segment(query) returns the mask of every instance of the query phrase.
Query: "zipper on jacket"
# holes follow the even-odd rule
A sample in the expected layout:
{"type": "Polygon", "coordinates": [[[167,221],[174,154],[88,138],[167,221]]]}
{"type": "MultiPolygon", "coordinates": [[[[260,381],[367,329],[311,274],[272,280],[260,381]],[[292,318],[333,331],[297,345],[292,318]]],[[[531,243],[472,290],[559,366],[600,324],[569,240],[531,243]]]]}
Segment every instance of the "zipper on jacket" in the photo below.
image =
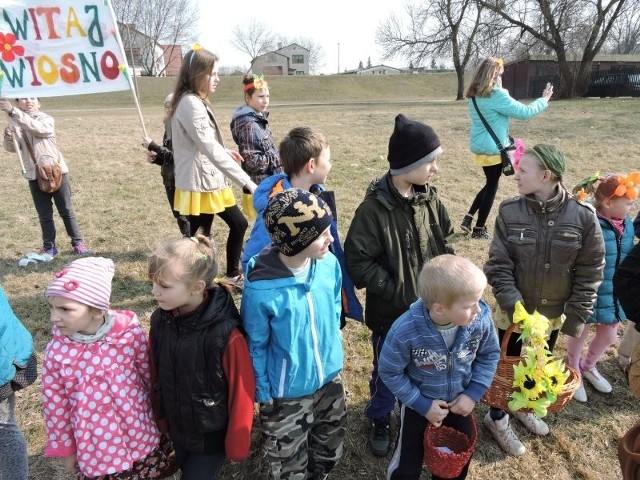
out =
{"type": "Polygon", "coordinates": [[[287,366],[287,362],[286,358],[283,358],[281,366],[281,370],[278,389],[278,398],[282,398],[284,397],[284,393],[286,374],[287,366]]]}
{"type": "Polygon", "coordinates": [[[315,310],[314,311],[313,301],[309,292],[305,294],[309,306],[311,334],[313,343],[313,351],[314,357],[317,367],[320,385],[324,384],[324,373],[321,359],[319,350],[318,337],[316,325],[315,310]]]}

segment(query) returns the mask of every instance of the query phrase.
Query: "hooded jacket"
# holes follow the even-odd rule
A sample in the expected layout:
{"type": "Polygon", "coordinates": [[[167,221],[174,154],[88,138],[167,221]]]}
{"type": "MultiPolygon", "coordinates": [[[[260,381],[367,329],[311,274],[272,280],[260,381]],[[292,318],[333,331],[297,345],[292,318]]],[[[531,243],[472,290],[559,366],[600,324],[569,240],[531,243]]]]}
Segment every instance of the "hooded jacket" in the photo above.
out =
{"type": "Polygon", "coordinates": [[[249,261],[241,304],[241,314],[248,337],[248,342],[256,379],[256,402],[265,402],[271,399],[292,399],[312,394],[339,374],[343,367],[342,337],[340,332],[341,286],[341,273],[337,259],[329,252],[322,260],[311,260],[309,276],[306,281],[299,281],[282,262],[275,247],[268,246],[260,254],[249,261]]]}
{"type": "Polygon", "coordinates": [[[601,228],[592,207],[575,199],[559,186],[552,198],[543,203],[530,196],[519,196],[503,201],[499,208],[494,235],[489,251],[489,258],[483,268],[499,308],[511,313],[517,301],[521,300],[529,314],[535,310],[549,318],[556,318],[563,314],[567,316],[561,330],[572,337],[579,336],[586,321],[592,314],[597,290],[603,278],[604,258],[604,245],[601,228]]]}
{"type": "Polygon", "coordinates": [[[26,366],[33,352],[33,340],[31,334],[15,315],[9,303],[4,290],[0,286],[0,386],[7,384],[14,378],[18,369],[24,369],[26,366]]]}
{"type": "Polygon", "coordinates": [[[383,334],[387,332],[396,318],[403,314],[418,297],[418,276],[423,265],[430,259],[440,254],[453,253],[453,249],[447,245],[447,238],[454,233],[450,218],[435,189],[430,186],[414,186],[415,194],[411,199],[402,197],[391,182],[391,177],[388,173],[371,183],[362,202],[356,210],[345,240],[345,257],[347,269],[356,288],[366,288],[365,323],[372,331],[383,334]]]}
{"type": "Polygon", "coordinates": [[[275,145],[272,134],[268,126],[268,120],[269,112],[259,113],[247,105],[243,105],[236,108],[233,114],[230,126],[233,139],[238,146],[239,152],[244,160],[242,167],[257,185],[267,177],[282,172],[280,157],[275,145]]]}
{"type": "Polygon", "coordinates": [[[478,403],[491,384],[500,358],[500,348],[488,305],[484,301],[480,301],[481,311],[469,325],[458,327],[453,345],[448,349],[440,331],[436,328],[422,299],[417,299],[401,317],[396,320],[387,335],[379,358],[379,374],[385,384],[402,404],[411,408],[424,417],[430,409],[433,401],[438,399],[451,402],[460,394],[465,394],[478,403]]]}

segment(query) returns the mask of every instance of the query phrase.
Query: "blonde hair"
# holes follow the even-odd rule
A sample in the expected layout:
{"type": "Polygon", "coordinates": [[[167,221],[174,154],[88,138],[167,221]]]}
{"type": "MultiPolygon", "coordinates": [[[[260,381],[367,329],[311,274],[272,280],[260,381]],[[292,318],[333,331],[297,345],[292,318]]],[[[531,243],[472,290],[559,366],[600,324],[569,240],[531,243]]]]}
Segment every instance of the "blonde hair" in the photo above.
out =
{"type": "Polygon", "coordinates": [[[425,304],[429,307],[436,303],[449,307],[460,298],[476,293],[480,290],[484,290],[487,284],[487,279],[481,269],[468,259],[450,254],[445,254],[435,257],[425,264],[420,274],[418,285],[419,293],[425,304]]]}
{"type": "Polygon", "coordinates": [[[496,75],[502,75],[504,68],[502,60],[494,57],[490,57],[483,60],[478,66],[474,72],[471,82],[466,90],[465,95],[467,98],[474,97],[489,97],[496,83],[495,81],[496,75]]]}
{"type": "Polygon", "coordinates": [[[148,261],[148,275],[150,280],[156,283],[167,283],[173,279],[191,286],[200,281],[204,282],[207,288],[213,286],[217,272],[217,263],[214,248],[210,239],[204,235],[198,234],[194,237],[184,237],[167,240],[161,243],[150,255],[148,261]]]}

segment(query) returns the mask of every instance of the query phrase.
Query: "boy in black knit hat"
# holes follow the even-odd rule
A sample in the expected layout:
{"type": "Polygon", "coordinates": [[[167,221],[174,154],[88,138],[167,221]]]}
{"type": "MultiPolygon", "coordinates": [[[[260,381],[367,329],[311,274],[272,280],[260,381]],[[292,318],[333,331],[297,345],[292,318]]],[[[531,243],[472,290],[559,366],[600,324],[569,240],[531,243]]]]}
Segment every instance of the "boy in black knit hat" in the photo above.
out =
{"type": "Polygon", "coordinates": [[[346,411],[345,394],[340,374],[343,366],[343,353],[340,329],[341,297],[341,270],[337,258],[328,250],[332,242],[331,226],[333,219],[330,209],[321,198],[301,189],[287,189],[272,196],[263,212],[263,219],[272,243],[250,259],[246,269],[245,284],[241,305],[241,313],[256,377],[256,401],[260,403],[260,421],[264,448],[273,478],[326,478],[342,454],[346,427],[346,411]]]}
{"type": "Polygon", "coordinates": [[[427,261],[438,255],[454,252],[447,244],[447,238],[454,233],[450,219],[435,190],[428,183],[438,170],[436,160],[443,151],[438,137],[431,127],[398,114],[395,119],[395,128],[390,138],[388,151],[389,171],[371,183],[362,202],[356,210],[345,241],[345,251],[347,270],[357,288],[366,288],[365,322],[372,332],[373,370],[370,382],[370,400],[365,413],[372,422],[370,441],[373,453],[377,456],[385,456],[389,448],[389,421],[396,399],[378,376],[378,358],[388,331],[395,319],[405,312],[419,296],[417,283],[420,270],[427,261]]]}

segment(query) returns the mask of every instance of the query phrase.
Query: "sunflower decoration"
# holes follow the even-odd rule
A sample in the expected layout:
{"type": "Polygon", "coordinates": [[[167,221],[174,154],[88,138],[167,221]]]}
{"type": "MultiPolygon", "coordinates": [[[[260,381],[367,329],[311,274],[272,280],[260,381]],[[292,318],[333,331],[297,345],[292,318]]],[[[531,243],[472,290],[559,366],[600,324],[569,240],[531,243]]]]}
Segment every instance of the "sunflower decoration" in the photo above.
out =
{"type": "Polygon", "coordinates": [[[528,313],[521,302],[516,302],[513,322],[520,325],[521,332],[520,339],[524,344],[524,353],[520,362],[514,367],[513,393],[508,405],[511,410],[530,409],[540,418],[546,416],[548,408],[556,402],[569,377],[569,373],[563,361],[553,356],[549,350],[546,338],[546,333],[550,325],[549,319],[535,311],[532,315],[528,313]]]}
{"type": "Polygon", "coordinates": [[[267,86],[267,82],[266,81],[262,75],[255,75],[254,73],[253,78],[253,86],[256,90],[260,90],[268,88],[267,86]]]}

